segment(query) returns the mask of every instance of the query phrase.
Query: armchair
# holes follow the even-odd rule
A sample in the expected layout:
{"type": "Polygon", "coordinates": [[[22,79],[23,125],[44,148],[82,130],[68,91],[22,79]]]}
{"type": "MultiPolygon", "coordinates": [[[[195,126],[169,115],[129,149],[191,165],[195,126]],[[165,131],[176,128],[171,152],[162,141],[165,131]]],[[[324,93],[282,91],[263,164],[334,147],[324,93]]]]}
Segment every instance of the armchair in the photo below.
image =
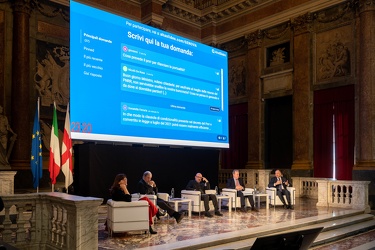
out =
{"type": "MultiPolygon", "coordinates": [[[[234,208],[241,207],[241,202],[240,197],[237,196],[237,191],[236,189],[224,188],[223,187],[222,192],[223,195],[231,197],[232,202],[231,207],[234,208]]],[[[252,195],[254,191],[254,189],[250,188],[246,188],[243,192],[245,196],[248,195],[252,195]]],[[[246,205],[247,206],[249,207],[250,205],[248,199],[245,199],[246,205]]],[[[253,198],[254,200],[254,197],[253,198]]],[[[229,204],[228,205],[229,207],[229,204]]]]}
{"type": "MultiPolygon", "coordinates": [[[[192,211],[194,212],[198,212],[200,215],[200,212],[204,212],[204,203],[201,199],[201,193],[200,191],[188,190],[181,190],[181,198],[185,199],[189,199],[193,202],[191,203],[192,211]]],[[[216,194],[216,191],[214,190],[205,190],[206,194],[216,194]]],[[[214,208],[212,202],[210,202],[210,210],[213,210],[214,208]]]]}
{"type": "Polygon", "coordinates": [[[158,193],[157,196],[157,198],[159,198],[163,200],[168,201],[170,196],[168,193],[158,193]]]}
{"type": "MultiPolygon", "coordinates": [[[[268,187],[267,186],[266,191],[270,200],[269,201],[270,204],[274,206],[279,205],[283,205],[283,204],[277,195],[277,191],[275,187],[268,187]]],[[[290,205],[294,205],[295,203],[295,188],[293,187],[287,187],[290,193],[291,201],[292,204],[290,205]]],[[[284,194],[284,198],[286,201],[286,198],[284,194]]]]}
{"type": "Polygon", "coordinates": [[[156,206],[157,204],[157,196],[155,195],[146,195],[135,193],[131,194],[132,198],[131,197],[132,202],[134,201],[138,201],[140,198],[144,197],[144,196],[149,198],[151,202],[152,201],[156,206]]]}
{"type": "Polygon", "coordinates": [[[149,229],[149,222],[148,211],[149,207],[148,202],[143,200],[139,201],[126,202],[122,201],[114,201],[110,198],[107,202],[107,224],[108,230],[111,237],[113,232],[124,232],[137,230],[141,230],[147,232],[149,229]]]}

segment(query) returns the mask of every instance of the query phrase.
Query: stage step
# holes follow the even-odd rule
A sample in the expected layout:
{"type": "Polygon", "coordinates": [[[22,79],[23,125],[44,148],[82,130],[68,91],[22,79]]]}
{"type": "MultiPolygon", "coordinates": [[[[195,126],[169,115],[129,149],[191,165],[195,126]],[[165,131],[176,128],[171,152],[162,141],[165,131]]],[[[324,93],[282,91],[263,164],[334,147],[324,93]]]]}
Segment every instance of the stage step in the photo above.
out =
{"type": "Polygon", "coordinates": [[[352,250],[370,250],[368,249],[372,250],[375,249],[375,241],[372,241],[364,244],[351,249],[352,250]]]}
{"type": "MultiPolygon", "coordinates": [[[[357,212],[352,212],[324,217],[316,216],[315,223],[311,223],[311,219],[306,218],[305,223],[303,218],[298,225],[288,228],[280,228],[276,231],[275,228],[269,228],[269,231],[265,230],[259,230],[255,238],[250,236],[249,238],[230,242],[214,246],[215,242],[211,242],[210,247],[198,247],[195,249],[210,250],[245,250],[243,249],[249,250],[255,241],[257,237],[262,237],[276,234],[299,231],[319,227],[325,227],[310,247],[315,247],[332,242],[370,230],[375,228],[375,219],[373,215],[369,214],[364,214],[362,210],[357,212]]],[[[244,239],[244,236],[240,237],[244,239]]]]}

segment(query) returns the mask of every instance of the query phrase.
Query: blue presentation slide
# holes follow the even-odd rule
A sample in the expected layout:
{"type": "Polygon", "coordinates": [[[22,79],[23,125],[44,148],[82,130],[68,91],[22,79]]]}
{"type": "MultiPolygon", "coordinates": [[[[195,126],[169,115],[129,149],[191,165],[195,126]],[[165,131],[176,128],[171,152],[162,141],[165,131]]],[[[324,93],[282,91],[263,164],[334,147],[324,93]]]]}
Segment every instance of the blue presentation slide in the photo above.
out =
{"type": "Polygon", "coordinates": [[[228,57],[226,52],[128,19],[75,1],[70,1],[70,51],[71,61],[70,65],[71,129],[73,139],[101,141],[110,141],[134,143],[229,148],[228,127],[228,57]]]}

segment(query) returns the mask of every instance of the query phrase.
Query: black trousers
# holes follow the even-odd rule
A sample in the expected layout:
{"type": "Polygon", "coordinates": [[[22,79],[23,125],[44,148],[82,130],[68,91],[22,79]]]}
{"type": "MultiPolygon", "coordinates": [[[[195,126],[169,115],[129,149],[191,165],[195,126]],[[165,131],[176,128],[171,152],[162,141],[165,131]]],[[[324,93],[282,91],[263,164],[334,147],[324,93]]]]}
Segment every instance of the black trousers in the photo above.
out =
{"type": "Polygon", "coordinates": [[[237,196],[240,197],[241,205],[241,207],[245,207],[245,198],[248,198],[249,201],[251,206],[254,207],[254,202],[253,195],[246,195],[245,197],[242,191],[237,191],[237,196]]]}
{"type": "Polygon", "coordinates": [[[285,195],[287,199],[288,205],[291,205],[291,199],[289,190],[285,189],[279,190],[281,189],[277,189],[277,195],[280,199],[284,205],[287,205],[283,196],[284,195],[285,195]]]}
{"type": "Polygon", "coordinates": [[[158,198],[157,199],[157,206],[159,206],[159,207],[167,212],[169,216],[173,216],[173,215],[176,211],[171,207],[169,203],[162,199],[158,198]]]}
{"type": "Polygon", "coordinates": [[[209,200],[212,200],[215,210],[215,212],[218,211],[218,203],[217,198],[215,194],[202,194],[201,196],[201,200],[205,202],[204,203],[205,212],[208,212],[209,210],[209,200]]]}

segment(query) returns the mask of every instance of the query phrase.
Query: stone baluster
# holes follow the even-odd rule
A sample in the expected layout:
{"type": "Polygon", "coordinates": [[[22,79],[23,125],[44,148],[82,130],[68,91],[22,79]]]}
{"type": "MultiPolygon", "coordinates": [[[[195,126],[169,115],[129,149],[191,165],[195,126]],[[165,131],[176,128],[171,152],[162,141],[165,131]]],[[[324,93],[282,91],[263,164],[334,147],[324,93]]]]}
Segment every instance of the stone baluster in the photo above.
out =
{"type": "Polygon", "coordinates": [[[63,248],[65,248],[66,244],[67,228],[67,212],[64,208],[62,216],[62,220],[61,227],[62,225],[61,232],[61,236],[63,240],[62,239],[61,246],[63,248]]]}
{"type": "Polygon", "coordinates": [[[57,214],[56,227],[56,245],[59,246],[62,244],[61,231],[62,215],[62,211],[63,209],[60,204],[56,206],[57,210],[57,214]]]}
{"type": "Polygon", "coordinates": [[[57,215],[58,217],[57,207],[54,205],[52,205],[52,211],[51,228],[51,241],[52,243],[56,243],[57,241],[57,233],[56,235],[57,227],[57,215]]]}
{"type": "Polygon", "coordinates": [[[332,203],[328,201],[332,201],[332,194],[333,196],[332,188],[331,190],[327,180],[316,180],[316,181],[318,184],[318,201],[316,205],[319,206],[328,206],[329,203],[332,203]]]}

